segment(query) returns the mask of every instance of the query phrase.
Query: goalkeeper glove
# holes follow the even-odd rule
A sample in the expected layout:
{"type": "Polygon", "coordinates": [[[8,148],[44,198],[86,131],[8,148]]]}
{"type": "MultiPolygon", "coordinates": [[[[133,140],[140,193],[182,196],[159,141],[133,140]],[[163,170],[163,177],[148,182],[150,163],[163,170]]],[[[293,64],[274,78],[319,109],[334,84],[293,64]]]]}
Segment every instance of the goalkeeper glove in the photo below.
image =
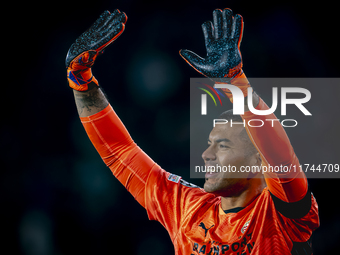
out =
{"type": "Polygon", "coordinates": [[[126,14],[116,9],[112,14],[108,11],[104,11],[91,27],[80,36],[71,46],[67,54],[66,60],[67,76],[70,87],[78,91],[87,91],[98,85],[98,82],[92,74],[91,68],[98,55],[102,54],[104,49],[115,40],[123,33],[127,19],[126,14]]]}
{"type": "MultiPolygon", "coordinates": [[[[210,78],[217,83],[225,83],[228,81],[241,89],[245,97],[247,96],[247,88],[250,87],[248,80],[242,70],[242,60],[240,48],[243,32],[243,19],[241,15],[237,14],[234,17],[232,10],[228,9],[221,10],[217,9],[213,11],[213,25],[210,20],[202,24],[202,28],[205,40],[205,44],[207,52],[207,56],[203,58],[191,51],[187,50],[180,50],[180,54],[186,62],[190,65],[197,71],[205,76],[210,78]]],[[[226,94],[231,101],[232,99],[232,95],[229,89],[222,89],[226,94]]]]}

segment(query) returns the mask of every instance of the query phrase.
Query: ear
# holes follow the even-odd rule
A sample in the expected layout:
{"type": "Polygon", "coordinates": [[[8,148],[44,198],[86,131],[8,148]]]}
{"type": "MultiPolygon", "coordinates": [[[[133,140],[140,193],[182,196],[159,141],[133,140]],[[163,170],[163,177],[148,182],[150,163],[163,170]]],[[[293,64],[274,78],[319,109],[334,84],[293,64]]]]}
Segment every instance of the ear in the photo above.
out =
{"type": "Polygon", "coordinates": [[[262,163],[262,159],[259,152],[257,152],[255,156],[256,156],[257,163],[256,161],[257,165],[259,165],[259,167],[262,163]]]}
{"type": "Polygon", "coordinates": [[[259,152],[255,152],[257,153],[251,154],[250,158],[251,156],[251,160],[250,162],[252,165],[261,166],[262,162],[262,159],[259,152]]]}
{"type": "MultiPolygon", "coordinates": [[[[257,151],[254,155],[253,153],[251,157],[251,164],[255,166],[261,167],[262,161],[262,159],[259,153],[257,151]]],[[[259,172],[250,172],[247,178],[247,180],[249,180],[253,178],[259,174],[259,172]]]]}

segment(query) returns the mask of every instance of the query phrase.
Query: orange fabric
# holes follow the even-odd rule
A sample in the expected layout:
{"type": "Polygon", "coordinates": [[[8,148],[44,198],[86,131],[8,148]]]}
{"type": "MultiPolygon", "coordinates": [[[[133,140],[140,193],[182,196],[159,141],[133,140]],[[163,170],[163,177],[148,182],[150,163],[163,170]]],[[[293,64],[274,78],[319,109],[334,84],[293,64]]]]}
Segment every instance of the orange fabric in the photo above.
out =
{"type": "MultiPolygon", "coordinates": [[[[270,173],[268,172],[264,174],[269,190],[278,198],[286,202],[294,202],[298,201],[304,197],[308,189],[308,185],[306,177],[303,171],[301,173],[299,166],[299,162],[291,145],[288,136],[279,121],[272,121],[277,119],[274,114],[260,116],[248,111],[242,117],[246,123],[246,128],[248,135],[260,154],[262,159],[262,165],[267,167],[271,166],[288,167],[291,172],[283,173],[270,173]],[[262,120],[265,124],[261,127],[252,127],[247,124],[250,119],[255,119],[262,120]]],[[[261,98],[259,104],[255,109],[262,110],[270,109],[261,98]]]]}
{"type": "Polygon", "coordinates": [[[193,254],[197,255],[206,254],[250,254],[254,255],[273,254],[290,254],[294,242],[306,242],[311,237],[312,231],[319,226],[318,209],[316,200],[312,197],[312,207],[307,215],[299,219],[290,219],[277,212],[270,194],[267,188],[245,208],[236,213],[225,213],[221,207],[221,198],[205,192],[202,188],[191,188],[184,185],[180,182],[176,183],[168,180],[171,173],[162,170],[152,172],[147,183],[146,194],[146,208],[150,220],[157,220],[166,228],[174,245],[175,255],[182,255],[193,254]]]}
{"type": "MultiPolygon", "coordinates": [[[[247,88],[250,87],[250,84],[246,76],[242,70],[241,70],[240,74],[239,74],[228,83],[237,86],[243,93],[244,97],[247,97],[248,93],[247,88]]],[[[233,101],[233,96],[230,90],[222,88],[221,90],[225,93],[230,100],[232,103],[233,101]]],[[[215,82],[218,84],[223,84],[223,82],[215,82]]]]}
{"type": "Polygon", "coordinates": [[[123,124],[110,105],[108,105],[104,110],[92,116],[80,118],[83,125],[91,141],[100,155],[104,162],[111,170],[114,175],[127,189],[142,206],[145,207],[144,194],[146,182],[150,171],[155,168],[160,170],[160,167],[151,160],[134,142],[123,124]]]}
{"type": "MultiPolygon", "coordinates": [[[[126,129],[110,105],[102,111],[89,117],[80,118],[89,137],[105,163],[117,178],[147,211],[150,220],[157,220],[166,228],[174,245],[175,255],[202,254],[250,254],[254,255],[273,254],[289,254],[295,241],[304,242],[309,239],[314,229],[318,227],[319,223],[317,203],[312,195],[312,206],[308,214],[299,219],[290,219],[277,212],[269,190],[273,187],[277,187],[280,192],[292,193],[287,189],[294,189],[300,197],[305,192],[298,190],[299,184],[296,188],[294,179],[290,179],[289,185],[283,187],[280,178],[266,178],[269,188],[265,188],[262,193],[242,210],[236,213],[225,214],[221,207],[221,198],[209,193],[198,187],[193,187],[178,176],[168,173],[151,160],[134,142],[126,129]]],[[[271,142],[275,135],[266,133],[265,135],[260,131],[248,130],[252,136],[261,135],[262,139],[254,137],[253,141],[261,144],[257,145],[266,161],[274,164],[273,160],[291,160],[292,150],[281,129],[275,129],[276,134],[281,137],[282,141],[275,141],[284,148],[277,148],[271,142]],[[268,137],[268,142],[260,142],[268,137]],[[269,151],[263,146],[271,146],[269,151]],[[283,153],[282,158],[275,153],[283,153]]],[[[244,118],[251,117],[248,112],[244,118]]],[[[262,102],[260,107],[265,107],[262,102]]],[[[274,194],[280,196],[274,190],[274,194]]]]}

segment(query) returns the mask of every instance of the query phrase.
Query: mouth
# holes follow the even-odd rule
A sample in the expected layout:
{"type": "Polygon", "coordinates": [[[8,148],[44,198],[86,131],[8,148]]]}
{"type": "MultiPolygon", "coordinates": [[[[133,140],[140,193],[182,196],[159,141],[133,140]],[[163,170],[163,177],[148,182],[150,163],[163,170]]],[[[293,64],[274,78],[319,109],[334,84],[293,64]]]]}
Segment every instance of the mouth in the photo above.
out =
{"type": "Polygon", "coordinates": [[[210,178],[216,178],[216,176],[220,173],[207,173],[206,172],[205,177],[206,180],[210,178]]]}
{"type": "MultiPolygon", "coordinates": [[[[217,171],[212,171],[214,172],[210,171],[207,170],[206,175],[205,173],[205,178],[206,180],[210,178],[216,178],[216,176],[220,173],[217,171]]],[[[206,169],[207,168],[212,165],[206,165],[206,169]]]]}

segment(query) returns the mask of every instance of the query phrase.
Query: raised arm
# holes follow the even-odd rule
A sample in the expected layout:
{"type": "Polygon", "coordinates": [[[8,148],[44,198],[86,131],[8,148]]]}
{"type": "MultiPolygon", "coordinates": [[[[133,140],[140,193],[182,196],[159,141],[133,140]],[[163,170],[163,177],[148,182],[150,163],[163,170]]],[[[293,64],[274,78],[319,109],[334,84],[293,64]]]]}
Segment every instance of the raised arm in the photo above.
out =
{"type": "MultiPolygon", "coordinates": [[[[254,92],[252,95],[247,95],[247,89],[250,85],[242,69],[242,60],[240,50],[240,46],[243,33],[243,17],[236,13],[235,17],[230,9],[218,10],[213,11],[213,22],[205,22],[202,26],[207,52],[207,56],[203,58],[192,52],[187,50],[181,50],[180,55],[194,68],[202,74],[218,83],[229,83],[241,89],[245,98],[251,96],[255,107],[261,111],[269,108],[254,92]]],[[[278,121],[275,121],[274,128],[269,125],[261,127],[250,127],[246,125],[247,132],[251,140],[261,156],[263,165],[296,165],[297,171],[299,163],[285,131],[278,121]]],[[[285,202],[295,202],[300,200],[305,197],[308,187],[306,177],[302,171],[293,172],[278,174],[273,174],[265,173],[266,182],[272,194],[276,197],[285,202]]],[[[241,117],[246,120],[253,119],[276,119],[275,115],[271,114],[266,116],[255,116],[248,110],[248,106],[245,105],[246,113],[241,117]]],[[[230,90],[226,89],[222,89],[231,101],[233,103],[233,96],[230,90]]],[[[268,124],[268,121],[263,122],[268,124]]]]}
{"type": "Polygon", "coordinates": [[[135,198],[141,205],[145,207],[145,188],[148,177],[153,169],[160,169],[134,142],[123,124],[112,108],[98,84],[98,82],[92,74],[91,68],[99,54],[123,32],[127,18],[125,14],[116,9],[113,13],[106,11],[102,14],[96,22],[72,44],[66,59],[67,75],[69,85],[74,91],[75,100],[81,121],[91,141],[105,163],[117,178],[135,198]]]}

